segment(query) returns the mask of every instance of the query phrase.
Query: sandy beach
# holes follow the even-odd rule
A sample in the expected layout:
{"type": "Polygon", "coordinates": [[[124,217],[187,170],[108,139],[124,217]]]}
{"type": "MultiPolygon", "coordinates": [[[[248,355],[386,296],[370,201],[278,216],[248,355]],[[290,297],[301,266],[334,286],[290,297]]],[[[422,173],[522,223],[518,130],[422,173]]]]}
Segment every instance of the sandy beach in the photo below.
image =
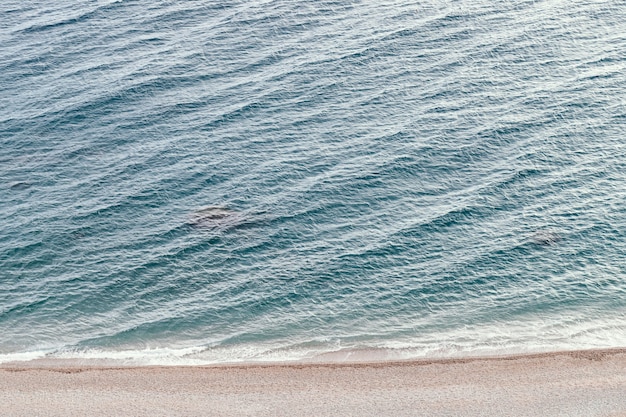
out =
{"type": "Polygon", "coordinates": [[[626,416],[626,350],[597,350],[504,357],[400,362],[336,364],[291,364],[188,367],[156,367],[116,368],[60,364],[44,366],[39,365],[7,364],[0,367],[0,414],[12,416],[125,415],[272,416],[581,416],[626,416]]]}

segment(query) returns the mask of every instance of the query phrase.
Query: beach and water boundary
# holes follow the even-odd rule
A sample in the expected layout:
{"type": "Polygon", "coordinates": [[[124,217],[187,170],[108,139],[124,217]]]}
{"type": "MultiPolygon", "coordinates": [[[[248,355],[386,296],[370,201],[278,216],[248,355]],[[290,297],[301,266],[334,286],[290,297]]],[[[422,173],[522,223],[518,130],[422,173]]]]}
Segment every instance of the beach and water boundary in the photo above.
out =
{"type": "Polygon", "coordinates": [[[615,416],[624,415],[624,347],[626,343],[626,106],[625,97],[626,3],[610,0],[587,2],[528,1],[496,3],[485,0],[361,1],[86,1],[27,2],[8,0],[0,5],[0,236],[0,415],[123,415],[528,415],[615,416]]]}

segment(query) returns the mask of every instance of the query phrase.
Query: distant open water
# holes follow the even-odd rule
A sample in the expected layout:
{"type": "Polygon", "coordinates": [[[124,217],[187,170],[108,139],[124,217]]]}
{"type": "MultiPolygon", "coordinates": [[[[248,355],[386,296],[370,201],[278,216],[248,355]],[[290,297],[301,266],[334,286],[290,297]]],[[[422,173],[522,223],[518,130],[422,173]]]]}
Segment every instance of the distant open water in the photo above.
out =
{"type": "Polygon", "coordinates": [[[626,346],[626,4],[622,1],[313,1],[7,1],[0,4],[0,361],[66,358],[114,360],[139,364],[184,364],[303,359],[334,360],[458,356],[626,346]]]}

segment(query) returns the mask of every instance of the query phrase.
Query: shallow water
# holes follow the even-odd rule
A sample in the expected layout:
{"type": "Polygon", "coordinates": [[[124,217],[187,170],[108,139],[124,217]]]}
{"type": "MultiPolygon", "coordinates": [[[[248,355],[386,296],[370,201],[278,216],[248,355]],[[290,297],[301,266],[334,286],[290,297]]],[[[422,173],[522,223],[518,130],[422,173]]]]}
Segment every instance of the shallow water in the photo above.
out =
{"type": "Polygon", "coordinates": [[[565,3],[528,1],[505,5],[484,1],[368,2],[149,2],[139,1],[7,2],[0,10],[0,143],[0,361],[36,358],[102,358],[144,363],[205,363],[260,360],[338,358],[369,352],[376,358],[430,357],[626,346],[625,200],[626,64],[626,5],[613,1],[565,3]],[[230,213],[219,218],[197,221],[208,206],[230,213]]]}

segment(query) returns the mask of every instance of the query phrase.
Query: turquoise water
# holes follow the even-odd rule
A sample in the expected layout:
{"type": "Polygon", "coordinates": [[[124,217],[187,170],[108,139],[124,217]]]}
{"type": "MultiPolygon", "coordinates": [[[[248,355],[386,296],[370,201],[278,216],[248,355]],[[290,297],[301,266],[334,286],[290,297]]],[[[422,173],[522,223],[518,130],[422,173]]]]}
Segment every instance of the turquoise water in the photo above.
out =
{"type": "Polygon", "coordinates": [[[62,1],[5,1],[0,7],[0,268],[0,362],[41,358],[107,359],[143,364],[184,364],[279,360],[335,360],[458,356],[626,346],[626,158],[626,3],[614,1],[563,2],[529,1],[503,4],[484,1],[359,2],[241,1],[62,1]]]}

